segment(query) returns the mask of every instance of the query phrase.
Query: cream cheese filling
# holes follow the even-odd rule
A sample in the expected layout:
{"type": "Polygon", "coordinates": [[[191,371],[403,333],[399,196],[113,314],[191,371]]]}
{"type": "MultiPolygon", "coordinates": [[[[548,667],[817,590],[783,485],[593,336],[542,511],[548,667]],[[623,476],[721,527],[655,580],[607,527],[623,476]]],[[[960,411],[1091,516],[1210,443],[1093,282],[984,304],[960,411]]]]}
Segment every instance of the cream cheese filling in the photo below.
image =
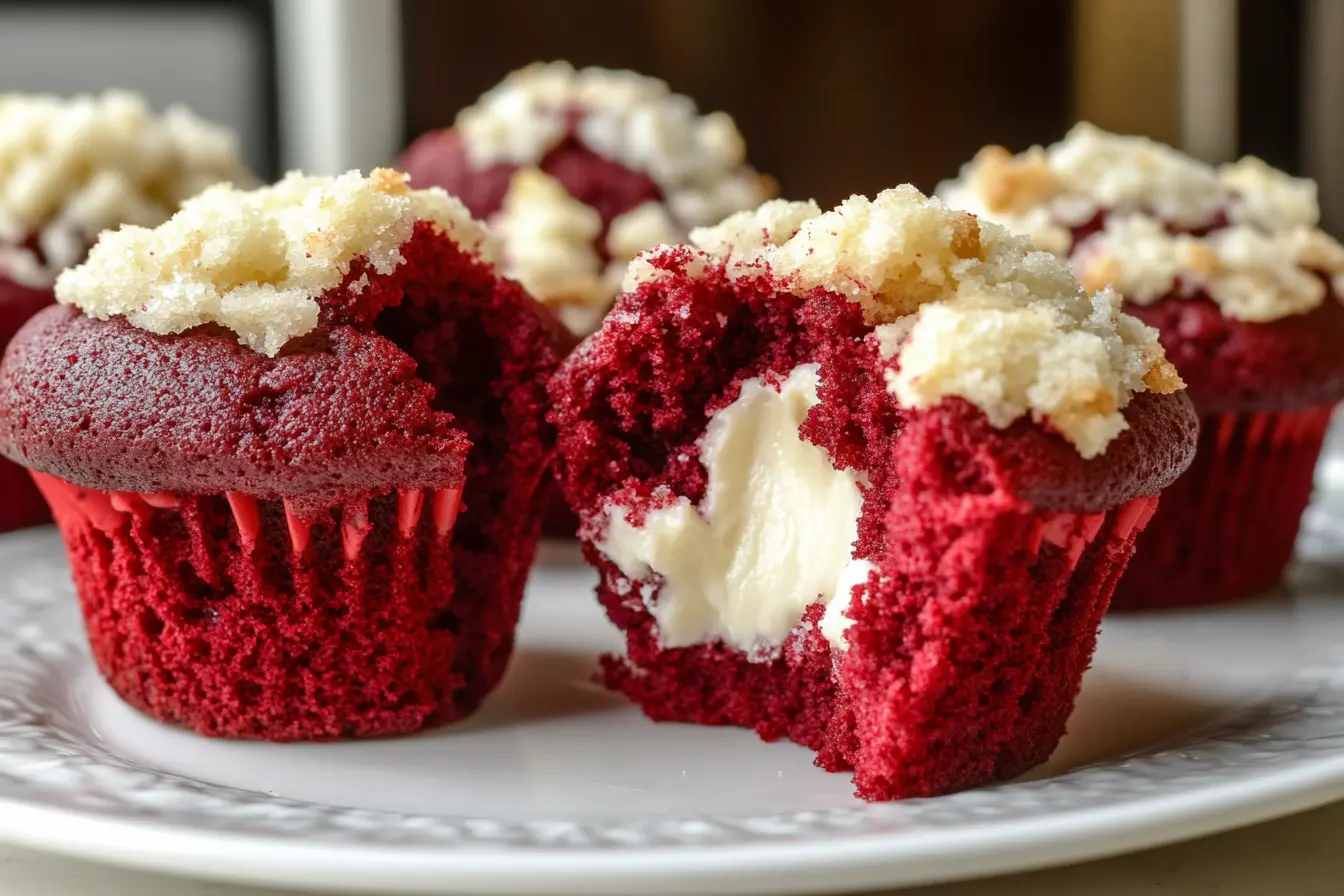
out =
{"type": "MultiPolygon", "coordinates": [[[[645,513],[641,526],[630,523],[630,509],[619,505],[608,507],[608,527],[598,548],[631,580],[660,576],[663,586],[651,608],[663,646],[682,647],[721,640],[755,656],[780,648],[811,604],[848,600],[855,584],[866,581],[870,563],[852,558],[863,500],[859,470],[836,470],[823,449],[801,438],[799,428],[818,399],[819,367],[804,363],[776,385],[755,377],[744,382],[738,399],[713,415],[701,440],[701,458],[709,477],[705,496],[698,509],[685,496],[664,507],[645,513]]],[[[822,630],[835,646],[843,647],[845,620],[836,612],[822,630]]]]}

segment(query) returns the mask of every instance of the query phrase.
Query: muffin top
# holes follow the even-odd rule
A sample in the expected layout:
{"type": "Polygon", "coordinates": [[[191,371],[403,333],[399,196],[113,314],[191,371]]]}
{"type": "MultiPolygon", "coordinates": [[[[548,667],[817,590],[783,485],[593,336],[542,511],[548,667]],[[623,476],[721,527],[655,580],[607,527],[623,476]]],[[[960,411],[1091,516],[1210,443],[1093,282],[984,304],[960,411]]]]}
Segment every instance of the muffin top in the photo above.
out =
{"type": "Polygon", "coordinates": [[[1083,458],[1097,457],[1128,426],[1123,411],[1137,393],[1178,391],[1184,385],[1164,356],[1155,331],[1119,310],[1120,298],[1109,288],[1087,296],[1063,261],[1004,229],[926,198],[911,186],[903,186],[880,193],[874,200],[856,195],[826,214],[813,203],[773,201],[691,234],[692,249],[676,250],[675,266],[661,249],[640,257],[631,266],[624,286],[629,291],[678,271],[734,279],[767,278],[774,287],[802,297],[819,292],[838,294],[859,305],[889,366],[886,375],[890,392],[906,408],[928,408],[954,396],[977,406],[994,426],[1004,429],[1024,415],[1046,424],[1069,441],[1083,458]]]}
{"type": "MultiPolygon", "coordinates": [[[[649,249],[632,264],[621,296],[599,330],[564,361],[548,386],[560,445],[555,472],[611,589],[610,609],[654,617],[660,644],[680,647],[720,638],[766,661],[812,605],[847,594],[867,577],[899,519],[891,514],[895,493],[944,493],[967,519],[986,508],[1097,514],[1160,491],[1188,466],[1196,444],[1197,419],[1152,330],[1119,311],[1112,291],[1088,297],[1063,261],[998,226],[955,211],[905,185],[870,199],[856,195],[827,213],[813,203],[774,201],[691,234],[690,244],[649,249]]],[[[822,635],[838,630],[821,616],[822,635]]]]}
{"type": "Polygon", "coordinates": [[[401,164],[421,184],[439,184],[463,198],[473,213],[491,220],[503,235],[504,269],[555,310],[575,333],[591,332],[616,293],[625,264],[639,252],[658,244],[683,241],[689,228],[714,223],[731,213],[757,205],[771,193],[771,184],[746,164],[745,142],[730,117],[721,112],[700,115],[692,99],[673,93],[665,82],[631,72],[592,68],[577,70],[566,62],[538,63],[513,73],[459,114],[452,130],[425,135],[408,149],[401,164]],[[545,249],[538,249],[532,238],[542,234],[545,249]]]}
{"type": "Polygon", "coordinates": [[[1266,323],[1310,312],[1344,293],[1344,247],[1320,230],[1316,183],[1290,176],[1253,157],[1215,168],[1146,138],[1111,134],[1082,122],[1057,144],[1014,155],[998,145],[984,148],[962,171],[960,177],[939,186],[938,195],[950,204],[1029,235],[1038,247],[1071,258],[1080,281],[1091,291],[1111,284],[1127,301],[1146,306],[1164,299],[1210,298],[1229,319],[1253,323],[1266,323]]]}
{"type": "Polygon", "coordinates": [[[213,322],[233,332],[243,345],[272,358],[290,341],[316,329],[322,312],[359,305],[370,276],[389,275],[406,262],[402,250],[419,222],[430,225],[466,252],[492,263],[496,253],[494,242],[460,202],[439,189],[411,190],[404,174],[378,168],[366,177],[355,171],[332,179],[292,173],[273,186],[247,191],[224,184],[207,189],[156,229],[132,226],[104,234],[83,264],[62,273],[56,283],[56,299],[102,321],[119,315],[136,327],[165,336],[213,322]],[[367,268],[358,279],[346,282],[357,259],[367,268]]]}
{"type": "Polygon", "coordinates": [[[494,377],[511,376],[518,390],[539,402],[545,375],[555,364],[553,322],[516,284],[499,277],[491,261],[493,243],[460,203],[438,190],[410,191],[403,174],[381,170],[326,179],[292,174],[276,185],[248,192],[220,185],[195,198],[161,226],[105,232],[85,263],[62,274],[56,290],[62,305],[40,313],[15,337],[0,368],[0,452],[29,467],[87,487],[129,492],[216,493],[226,490],[324,505],[396,488],[460,488],[468,446],[490,435],[478,422],[512,414],[512,408],[459,417],[460,409],[501,400],[494,377]]]}
{"type": "Polygon", "coordinates": [[[0,93],[0,274],[27,286],[48,288],[62,269],[79,261],[100,231],[126,224],[153,226],[165,221],[186,198],[219,181],[234,181],[245,185],[254,180],[239,158],[236,137],[228,130],[202,121],[180,106],[155,115],[139,95],[111,90],[98,96],[58,97],[0,93]]]}

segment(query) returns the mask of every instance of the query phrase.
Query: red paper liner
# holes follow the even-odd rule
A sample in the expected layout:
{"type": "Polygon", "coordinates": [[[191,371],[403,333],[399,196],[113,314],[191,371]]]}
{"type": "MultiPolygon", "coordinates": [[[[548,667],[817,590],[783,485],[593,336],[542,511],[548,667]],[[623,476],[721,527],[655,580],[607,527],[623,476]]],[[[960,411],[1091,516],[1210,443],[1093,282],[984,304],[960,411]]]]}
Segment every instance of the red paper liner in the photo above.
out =
{"type": "Polygon", "coordinates": [[[656,584],[627,581],[608,566],[598,592],[611,618],[627,632],[627,656],[603,658],[604,683],[628,695],[652,720],[751,727],[766,741],[785,737],[819,752],[816,764],[831,771],[854,769],[858,795],[870,800],[928,796],[1013,777],[1046,760],[1059,741],[1094,650],[1097,631],[1113,589],[1157,503],[1156,496],[1137,498],[1101,514],[1006,511],[982,520],[975,528],[929,534],[915,517],[904,535],[893,530],[889,563],[852,600],[848,649],[835,652],[818,629],[824,607],[816,603],[774,657],[752,657],[720,643],[662,650],[643,599],[656,599],[656,584]],[[948,573],[943,558],[960,551],[961,567],[982,570],[978,580],[948,573]]]}
{"type": "Polygon", "coordinates": [[[512,575],[487,599],[456,592],[455,582],[484,576],[455,562],[452,538],[462,492],[403,490],[314,511],[236,493],[202,496],[113,493],[85,489],[44,474],[34,474],[65,539],[94,658],[103,675],[124,700],[156,719],[212,736],[289,741],[404,734],[464,717],[473,711],[504,672],[522,595],[522,579],[512,575]]]}
{"type": "Polygon", "coordinates": [[[1334,407],[1327,405],[1297,411],[1230,413],[1202,417],[1199,447],[1192,467],[1165,491],[1161,507],[1138,544],[1136,558],[1118,587],[1112,605],[1118,611],[1197,605],[1248,597],[1276,586],[1292,556],[1300,521],[1311,495],[1315,467],[1334,407]]]}

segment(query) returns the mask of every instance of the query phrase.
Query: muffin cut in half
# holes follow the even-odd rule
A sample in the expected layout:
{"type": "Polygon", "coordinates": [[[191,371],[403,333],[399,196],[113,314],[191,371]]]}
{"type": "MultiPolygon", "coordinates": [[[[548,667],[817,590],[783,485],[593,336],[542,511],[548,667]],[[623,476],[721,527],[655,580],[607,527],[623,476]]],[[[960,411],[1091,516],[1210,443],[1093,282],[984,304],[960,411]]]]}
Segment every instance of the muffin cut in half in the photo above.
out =
{"type": "Polygon", "coordinates": [[[499,680],[509,659],[523,590],[539,533],[538,484],[554,450],[543,388],[557,361],[558,326],[518,285],[497,275],[492,240],[459,202],[438,190],[411,191],[399,173],[384,170],[329,179],[290,175],[274,187],[251,191],[211,187],[156,230],[130,227],[103,235],[84,264],[61,275],[55,291],[63,304],[40,313],[16,336],[0,368],[0,452],[33,471],[65,538],[94,656],[105,677],[125,700],[160,720],[219,736],[289,740],[401,734],[468,715],[499,680]]]}
{"type": "Polygon", "coordinates": [[[1200,447],[1191,470],[1173,485],[1140,542],[1137,558],[1116,592],[1116,608],[1151,608],[1212,602],[1254,594],[1276,585],[1291,558],[1300,520],[1311,494],[1314,470],[1332,412],[1344,393],[1344,248],[1320,229],[1315,182],[1290,177],[1251,157],[1217,169],[1142,137],[1114,135],[1080,123],[1060,143],[1014,155],[999,147],[986,148],[953,180],[938,189],[948,202],[1031,236],[1037,245],[1071,260],[1078,278],[1089,291],[1111,286],[1125,299],[1125,310],[1157,329],[1168,356],[1186,382],[1201,419],[1200,447]]]}
{"type": "Polygon", "coordinates": [[[563,364],[551,384],[560,483],[579,516],[585,557],[600,571],[599,599],[627,639],[627,654],[604,659],[604,678],[658,720],[750,726],[768,741],[785,736],[818,752],[817,764],[829,770],[853,769],[859,795],[870,800],[932,795],[1014,776],[1045,760],[1062,735],[1111,592],[1162,489],[1189,463],[1195,444],[1196,418],[1151,329],[1118,312],[1109,292],[1088,298],[1062,262],[1004,231],[900,186],[870,200],[856,196],[825,215],[812,203],[771,202],[692,235],[692,245],[656,249],[633,262],[622,295],[601,330],[563,364]]]}
{"type": "Polygon", "coordinates": [[[596,330],[616,295],[627,263],[639,252],[659,244],[683,242],[692,227],[715,224],[731,213],[755,207],[771,195],[774,185],[747,165],[745,141],[726,113],[699,114],[692,99],[673,93],[665,82],[633,72],[591,67],[577,70],[567,62],[537,63],[514,72],[459,114],[453,128],[427,133],[408,147],[399,163],[417,186],[437,185],[462,198],[473,214],[490,222],[500,235],[504,270],[555,312],[578,339],[596,330]]]}
{"type": "MultiPolygon", "coordinates": [[[[167,219],[184,199],[219,180],[248,185],[252,178],[240,159],[234,134],[198,119],[182,107],[173,107],[156,116],[139,95],[111,90],[101,95],[66,98],[44,95],[0,94],[0,352],[28,318],[54,301],[52,287],[60,271],[81,261],[100,231],[126,224],[153,226],[167,219]]],[[[0,532],[51,521],[47,508],[25,470],[0,459],[0,532]]]]}

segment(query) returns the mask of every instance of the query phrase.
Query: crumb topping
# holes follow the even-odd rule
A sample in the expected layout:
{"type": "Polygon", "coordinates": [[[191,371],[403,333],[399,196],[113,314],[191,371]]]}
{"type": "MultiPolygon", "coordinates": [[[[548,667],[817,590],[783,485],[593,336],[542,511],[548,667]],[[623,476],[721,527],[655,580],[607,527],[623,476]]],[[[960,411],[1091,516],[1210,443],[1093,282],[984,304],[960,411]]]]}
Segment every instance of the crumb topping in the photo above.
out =
{"type": "Polygon", "coordinates": [[[1217,169],[1146,138],[1109,134],[1083,122],[1047,150],[1037,146],[1015,156],[1001,147],[985,147],[962,171],[960,179],[941,184],[937,194],[951,204],[1030,236],[1038,248],[1072,258],[1079,278],[1091,291],[1110,283],[1129,300],[1146,305],[1170,295],[1208,294],[1230,318],[1262,323],[1313,310],[1325,300],[1329,280],[1336,294],[1344,297],[1344,247],[1317,227],[1320,215],[1315,182],[1290,176],[1251,156],[1217,169]],[[1102,230],[1075,245],[1070,230],[1104,212],[1107,216],[1102,230]],[[1181,231],[1208,229],[1202,237],[1181,231]]]}
{"type": "Polygon", "coordinates": [[[691,226],[713,223],[738,210],[766,199],[764,180],[745,163],[746,144],[730,116],[721,112],[700,115],[692,99],[672,92],[665,82],[630,71],[617,71],[594,67],[577,70],[567,62],[536,63],[512,73],[458,115],[455,127],[462,136],[470,161],[479,168],[498,163],[534,165],[567,134],[568,116],[580,111],[579,137],[594,151],[651,177],[660,186],[674,217],[691,226]]]}
{"type": "MultiPolygon", "coordinates": [[[[1120,298],[1108,288],[1088,297],[1065,262],[996,225],[948,208],[907,185],[885,191],[872,200],[855,195],[831,212],[820,213],[815,204],[772,202],[691,235],[700,252],[686,269],[719,267],[732,277],[770,276],[790,292],[803,296],[821,288],[860,303],[887,358],[894,360],[888,387],[903,405],[923,409],[955,395],[977,405],[995,426],[1005,427],[1024,415],[1051,426],[1088,458],[1099,455],[1127,426],[1122,412],[1135,394],[1146,391],[1171,392],[1184,387],[1164,355],[1155,330],[1120,312],[1120,298]]],[[[656,276],[657,266],[644,257],[631,266],[627,288],[656,276]]]]}
{"type": "Polygon", "coordinates": [[[154,229],[132,226],[104,233],[84,263],[61,274],[56,283],[56,299],[100,320],[122,315],[133,325],[158,334],[172,334],[212,322],[235,332],[242,344],[272,357],[290,340],[311,331],[318,323],[318,297],[341,284],[355,259],[362,258],[379,274],[389,274],[404,261],[400,251],[418,221],[431,222],[464,249],[491,263],[496,259],[493,240],[458,200],[439,189],[411,190],[404,174],[378,168],[365,177],[356,170],[335,178],[309,177],[293,171],[274,186],[246,191],[221,183],[185,202],[169,220],[154,229]]]}
{"type": "Polygon", "coordinates": [[[580,336],[593,332],[618,291],[626,266],[640,252],[660,244],[682,242],[691,227],[712,224],[741,209],[753,207],[770,195],[771,183],[746,164],[746,145],[730,116],[720,112],[701,115],[690,98],[673,93],[665,82],[630,71],[574,67],[565,61],[533,64],[512,73],[458,115],[455,124],[471,164],[479,169],[498,164],[522,166],[509,190],[513,205],[500,213],[506,244],[512,240],[510,233],[533,234],[548,230],[547,249],[505,246],[506,266],[541,302],[553,306],[570,329],[580,336]],[[575,210],[561,211],[565,198],[548,189],[543,197],[532,169],[571,132],[577,114],[577,136],[591,151],[651,178],[662,193],[662,202],[647,202],[609,222],[604,249],[610,263],[600,272],[594,267],[592,253],[574,238],[580,226],[575,210]],[[569,219],[562,239],[555,230],[559,215],[569,219]],[[561,258],[562,245],[575,250],[574,258],[561,258]],[[520,220],[521,215],[537,215],[531,224],[520,220]]]}
{"type": "Polygon", "coordinates": [[[1228,317],[1251,322],[1268,322],[1294,314],[1306,313],[1320,306],[1328,293],[1327,284],[1315,271],[1333,272],[1336,292],[1344,288],[1344,247],[1315,228],[1296,227],[1271,233],[1243,225],[1223,228],[1201,238],[1167,232],[1160,222],[1144,215],[1110,216],[1102,230],[1079,245],[1073,261],[1082,284],[1091,291],[1110,285],[1136,304],[1149,304],[1169,294],[1181,294],[1202,288],[1228,317]]]}
{"type": "Polygon", "coordinates": [[[627,264],[641,251],[655,245],[678,242],[684,236],[659,202],[647,202],[613,219],[604,240],[610,262],[604,264],[596,246],[603,226],[598,212],[569,195],[560,181],[536,168],[523,168],[513,175],[502,208],[490,221],[501,242],[504,272],[524,285],[532,296],[552,309],[570,331],[582,337],[595,331],[615,299],[627,264]]]}
{"type": "Polygon", "coordinates": [[[524,285],[531,295],[551,308],[569,329],[582,332],[600,321],[614,296],[614,290],[604,276],[602,260],[593,245],[603,226],[598,212],[570,196],[560,182],[535,168],[524,168],[513,176],[501,210],[490,222],[501,241],[504,272],[524,285]]]}
{"type": "Polygon", "coordinates": [[[183,107],[172,107],[156,116],[140,95],[112,90],[100,95],[65,98],[43,95],[0,94],[0,245],[0,273],[31,287],[48,287],[61,270],[79,261],[98,232],[124,224],[155,226],[168,218],[185,199],[220,180],[251,184],[252,176],[240,160],[235,134],[199,119],[183,107]],[[21,245],[35,236],[38,253],[21,245]]]}
{"type": "Polygon", "coordinates": [[[1135,394],[1147,391],[1172,392],[1184,385],[1166,360],[1154,330],[1118,310],[1119,298],[1109,290],[1088,297],[1080,293],[1025,302],[991,289],[923,306],[912,322],[892,324],[897,330],[877,336],[885,346],[898,345],[899,367],[887,371],[888,386],[904,406],[928,407],[951,395],[978,405],[992,424],[1002,429],[1024,415],[1046,423],[1074,444],[1084,459],[1098,456],[1128,425],[1121,411],[1135,394]]]}

